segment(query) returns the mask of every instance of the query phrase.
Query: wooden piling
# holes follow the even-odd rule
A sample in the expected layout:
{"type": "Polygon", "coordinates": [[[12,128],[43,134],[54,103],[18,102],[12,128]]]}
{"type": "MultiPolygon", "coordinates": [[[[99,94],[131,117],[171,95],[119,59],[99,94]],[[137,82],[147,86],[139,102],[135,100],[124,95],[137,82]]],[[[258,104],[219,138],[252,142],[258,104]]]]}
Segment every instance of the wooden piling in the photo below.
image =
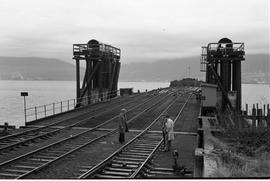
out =
{"type": "Polygon", "coordinates": [[[255,131],[256,129],[256,113],[255,104],[253,104],[252,113],[252,131],[255,131]]]}
{"type": "Polygon", "coordinates": [[[267,106],[267,114],[266,119],[267,127],[267,131],[269,131],[270,133],[270,114],[269,103],[267,106]]]}
{"type": "Polygon", "coordinates": [[[261,130],[263,127],[262,114],[262,109],[257,109],[257,116],[258,124],[258,128],[261,130]]]}
{"type": "Polygon", "coordinates": [[[267,106],[267,116],[270,112],[270,108],[268,103],[267,106]]]}

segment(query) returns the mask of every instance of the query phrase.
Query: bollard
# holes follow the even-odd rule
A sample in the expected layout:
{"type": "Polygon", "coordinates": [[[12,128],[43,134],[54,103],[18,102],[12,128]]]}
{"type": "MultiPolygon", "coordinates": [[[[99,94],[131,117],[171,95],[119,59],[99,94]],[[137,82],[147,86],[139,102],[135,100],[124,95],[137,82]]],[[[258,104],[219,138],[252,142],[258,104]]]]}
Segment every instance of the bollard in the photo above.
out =
{"type": "Polygon", "coordinates": [[[246,104],[246,111],[245,115],[248,115],[248,104],[246,104]]]}
{"type": "Polygon", "coordinates": [[[180,167],[180,165],[178,163],[179,154],[177,150],[174,150],[172,153],[173,160],[174,160],[172,168],[173,168],[174,172],[177,172],[180,167]]]}
{"type": "Polygon", "coordinates": [[[62,100],[60,103],[61,109],[61,114],[62,112],[62,100]]]}
{"type": "Polygon", "coordinates": [[[67,109],[69,112],[69,101],[68,99],[67,105],[67,109]]]}

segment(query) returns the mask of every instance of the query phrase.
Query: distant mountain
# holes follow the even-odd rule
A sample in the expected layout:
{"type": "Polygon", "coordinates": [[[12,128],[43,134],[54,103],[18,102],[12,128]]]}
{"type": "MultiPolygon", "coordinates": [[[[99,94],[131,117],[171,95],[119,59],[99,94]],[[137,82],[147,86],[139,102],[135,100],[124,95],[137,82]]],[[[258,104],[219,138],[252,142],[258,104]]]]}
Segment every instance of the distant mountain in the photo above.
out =
{"type": "Polygon", "coordinates": [[[242,82],[247,83],[266,83],[270,84],[270,59],[269,54],[258,54],[256,55],[248,55],[247,54],[246,59],[242,64],[242,82]]]}
{"type": "MultiPolygon", "coordinates": [[[[174,59],[159,60],[155,62],[151,63],[137,63],[123,64],[121,68],[120,77],[120,81],[167,81],[189,77],[189,75],[194,78],[205,79],[205,73],[200,72],[200,58],[198,55],[197,57],[193,57],[174,59]]],[[[270,82],[269,76],[270,72],[269,55],[267,54],[255,54],[253,55],[246,55],[246,60],[242,62],[242,73],[244,82],[253,82],[260,81],[270,82]]]]}
{"type": "Polygon", "coordinates": [[[252,55],[246,55],[246,59],[243,63],[242,70],[242,72],[247,73],[264,73],[269,74],[270,72],[270,55],[268,54],[256,54],[252,55]]]}
{"type": "Polygon", "coordinates": [[[203,73],[200,72],[200,64],[199,59],[201,57],[187,57],[189,58],[169,59],[159,60],[155,62],[149,63],[136,63],[124,64],[121,66],[120,75],[120,80],[123,81],[168,81],[177,79],[181,79],[188,76],[199,77],[203,76],[203,73]],[[190,68],[190,74],[189,71],[189,66],[190,68]]]}
{"type": "MultiPolygon", "coordinates": [[[[3,80],[76,80],[75,71],[76,71],[75,66],[66,62],[56,59],[33,57],[0,57],[0,79],[3,80]]],[[[123,60],[120,71],[120,81],[168,81],[190,77],[204,79],[205,77],[205,73],[200,72],[200,57],[198,56],[193,57],[174,59],[165,59],[150,63],[132,63],[126,64],[123,60]]],[[[242,66],[243,82],[270,82],[270,73],[269,54],[257,54],[255,55],[246,55],[246,60],[242,62],[242,66]]],[[[84,75],[84,68],[81,68],[81,75],[84,75]]]]}
{"type": "Polygon", "coordinates": [[[75,72],[76,70],[74,65],[65,62],[57,59],[42,58],[36,57],[0,57],[0,79],[5,80],[75,80],[75,72]]]}

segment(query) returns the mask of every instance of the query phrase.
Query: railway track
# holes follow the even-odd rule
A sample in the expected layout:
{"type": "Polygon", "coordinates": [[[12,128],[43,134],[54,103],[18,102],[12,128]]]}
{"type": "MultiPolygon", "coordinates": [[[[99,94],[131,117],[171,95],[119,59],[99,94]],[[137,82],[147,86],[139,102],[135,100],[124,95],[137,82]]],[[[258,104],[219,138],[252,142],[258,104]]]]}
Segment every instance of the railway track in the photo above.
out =
{"type": "MultiPolygon", "coordinates": [[[[118,130],[111,131],[107,134],[97,137],[90,141],[86,142],[89,138],[89,134],[95,130],[108,123],[109,120],[93,128],[85,131],[84,132],[69,138],[64,139],[52,144],[26,154],[0,164],[1,168],[0,173],[0,178],[23,178],[31,173],[41,169],[54,162],[64,157],[69,154],[82,148],[101,138],[106,136],[118,130]]],[[[167,95],[152,104],[155,105],[160,102],[168,96],[167,95]]],[[[147,110],[150,110],[149,105],[146,105],[147,108],[141,114],[147,110]]],[[[131,119],[129,122],[139,116],[140,114],[131,119]]]]}
{"type": "MultiPolygon", "coordinates": [[[[75,169],[68,171],[74,174],[72,175],[67,176],[66,174],[65,177],[57,177],[55,174],[51,173],[52,176],[51,177],[47,177],[47,174],[44,175],[40,170],[37,174],[36,172],[36,174],[32,172],[32,174],[22,178],[25,178],[62,178],[76,178],[82,175],[81,174],[81,173],[85,173],[88,170],[86,169],[92,168],[90,167],[94,165],[90,165],[92,164],[94,164],[90,161],[84,161],[85,159],[87,160],[86,156],[85,158],[82,162],[82,164],[79,160],[80,166],[80,167],[74,170],[75,169]],[[90,164],[89,166],[89,162],[90,164]],[[40,173],[42,174],[39,174],[40,173]],[[75,176],[76,175],[78,176],[75,176]]],[[[71,152],[70,156],[66,156],[68,157],[60,162],[61,163],[69,164],[65,160],[69,161],[69,158],[73,160],[78,160],[78,158],[76,158],[76,154],[78,157],[78,154],[74,153],[72,154],[71,152]]],[[[60,169],[52,165],[47,169],[43,170],[43,173],[46,173],[51,172],[47,170],[49,169],[50,170],[54,169],[53,170],[57,169],[59,170],[55,172],[58,174],[58,171],[62,171],[61,167],[60,169]]],[[[93,149],[93,146],[89,145],[88,144],[88,148],[81,149],[80,152],[80,153],[85,152],[92,152],[89,150],[93,149]]],[[[111,134],[116,131],[115,130],[111,131],[113,132],[103,135],[106,136],[110,135],[110,137],[114,135],[111,134]]],[[[103,137],[102,135],[101,137],[94,140],[92,141],[96,141],[103,137]]],[[[163,107],[161,112],[160,110],[159,112],[161,113],[164,109],[163,107]]],[[[66,172],[66,166],[65,168],[65,174],[66,172]]],[[[72,164],[72,163],[73,162],[69,163],[72,164]]],[[[155,107],[154,109],[156,109],[155,107]]],[[[148,112],[147,114],[149,114],[148,112]]],[[[77,151],[78,153],[78,150],[77,151]]],[[[59,162],[58,163],[59,165],[59,162]]]]}
{"type": "MultiPolygon", "coordinates": [[[[7,136],[0,138],[0,153],[5,153],[3,152],[8,151],[11,149],[20,145],[24,145],[25,146],[27,142],[32,142],[37,139],[41,140],[47,138],[48,138],[63,130],[65,130],[71,127],[73,127],[83,123],[83,122],[91,120],[92,118],[96,118],[95,119],[99,116],[103,116],[107,113],[109,113],[116,110],[117,109],[119,110],[120,108],[128,106],[131,102],[124,103],[119,105],[119,103],[117,102],[114,109],[109,108],[105,110],[100,109],[90,113],[84,113],[84,119],[79,120],[74,123],[67,124],[66,126],[58,127],[56,126],[61,126],[61,124],[67,121],[73,120],[78,118],[78,116],[73,116],[72,118],[64,119],[58,121],[54,123],[44,126],[36,128],[15,134],[7,136]],[[103,111],[99,112],[98,111],[100,110],[101,110],[103,111]]],[[[141,105],[151,100],[152,96],[145,101],[138,105],[141,105]]],[[[130,107],[128,107],[129,111],[139,106],[137,105],[130,107]]],[[[138,102],[143,99],[141,99],[137,100],[137,104],[138,102]]],[[[115,116],[113,117],[117,116],[118,110],[115,116]]]]}
{"type": "MultiPolygon", "coordinates": [[[[136,178],[142,170],[146,164],[152,157],[163,141],[162,134],[153,133],[149,131],[152,126],[160,119],[161,115],[165,113],[172,106],[174,102],[168,106],[147,128],[134,138],[103,161],[82,175],[77,178],[101,178],[105,179],[114,178],[136,178]]],[[[178,119],[190,97],[190,95],[186,102],[182,106],[178,114],[174,120],[175,121],[178,119]]]]}

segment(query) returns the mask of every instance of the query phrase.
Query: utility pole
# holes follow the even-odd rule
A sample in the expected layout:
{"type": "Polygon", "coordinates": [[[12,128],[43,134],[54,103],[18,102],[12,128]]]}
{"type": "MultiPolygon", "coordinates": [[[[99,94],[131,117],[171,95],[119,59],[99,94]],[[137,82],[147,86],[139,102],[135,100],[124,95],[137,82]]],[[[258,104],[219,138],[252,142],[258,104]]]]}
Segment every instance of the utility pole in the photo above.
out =
{"type": "Polygon", "coordinates": [[[27,121],[26,112],[26,98],[25,97],[28,96],[28,92],[21,92],[21,96],[23,96],[24,98],[24,112],[25,122],[25,126],[27,121]]]}

